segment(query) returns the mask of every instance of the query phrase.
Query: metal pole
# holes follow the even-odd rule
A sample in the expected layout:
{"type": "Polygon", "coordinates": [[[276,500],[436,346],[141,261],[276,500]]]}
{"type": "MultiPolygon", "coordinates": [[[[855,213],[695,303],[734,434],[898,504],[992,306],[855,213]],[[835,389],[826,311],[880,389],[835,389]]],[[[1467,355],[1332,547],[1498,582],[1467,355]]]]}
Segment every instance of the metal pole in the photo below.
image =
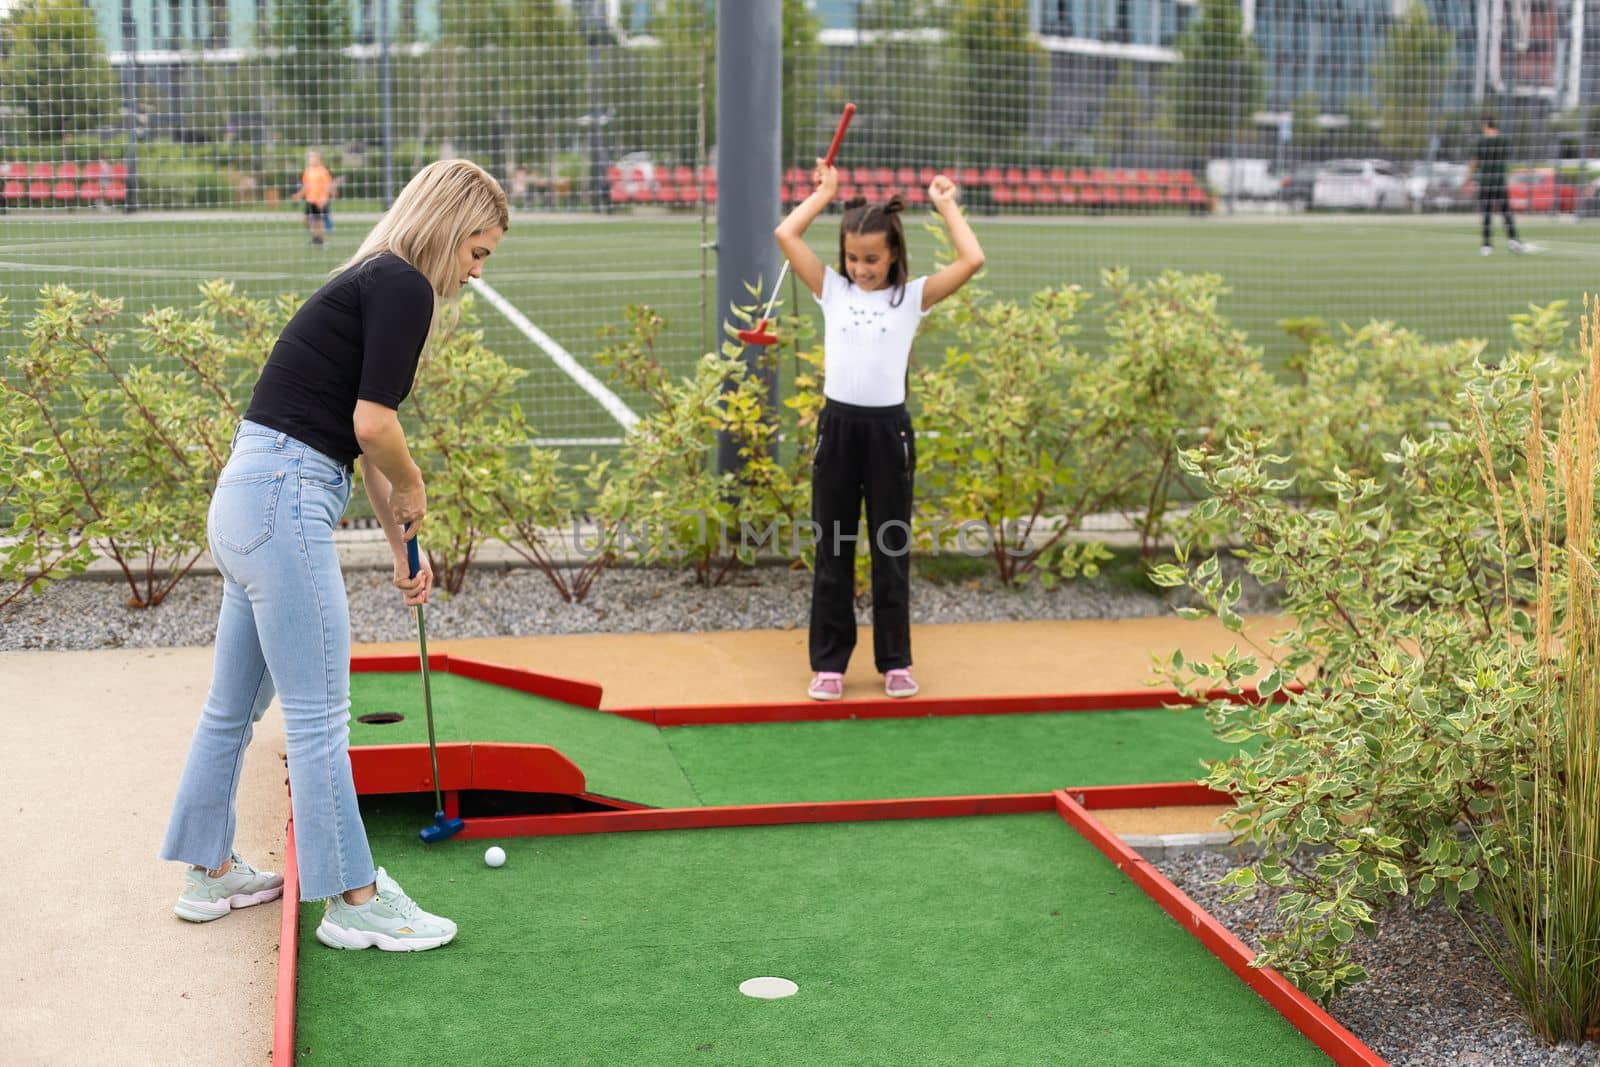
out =
{"type": "Polygon", "coordinates": [[[389,22],[389,0],[378,0],[378,21],[379,43],[382,154],[382,199],[386,209],[393,201],[393,150],[391,72],[389,22]]]}
{"type": "Polygon", "coordinates": [[[122,72],[122,82],[126,138],[125,155],[126,176],[124,211],[131,214],[137,210],[138,120],[138,33],[131,0],[124,0],[121,23],[124,46],[124,66],[122,72]]]}
{"type": "Polygon", "coordinates": [[[1240,60],[1236,59],[1230,63],[1232,81],[1231,118],[1229,153],[1229,179],[1227,195],[1227,208],[1229,215],[1235,212],[1239,181],[1238,164],[1239,117],[1240,103],[1240,60]]]}
{"type": "MultiPolygon", "coordinates": [[[[716,319],[718,345],[726,338],[731,306],[752,304],[746,285],[759,283],[766,292],[776,283],[781,258],[771,232],[780,219],[782,28],[782,0],[747,0],[717,4],[717,101],[716,132],[718,180],[717,227],[718,262],[716,319]]],[[[719,441],[718,466],[721,471],[737,470],[741,464],[736,444],[725,437],[719,441]]],[[[776,375],[767,371],[768,396],[775,406],[779,400],[776,375]]],[[[746,349],[745,358],[754,370],[760,355],[759,349],[746,349]]]]}
{"type": "Polygon", "coordinates": [[[602,0],[589,0],[584,17],[584,31],[587,49],[587,65],[589,96],[589,111],[586,119],[579,120],[588,124],[588,136],[590,203],[595,213],[610,213],[609,193],[605,180],[606,166],[602,128],[606,121],[603,103],[600,63],[600,49],[610,30],[602,0]]]}

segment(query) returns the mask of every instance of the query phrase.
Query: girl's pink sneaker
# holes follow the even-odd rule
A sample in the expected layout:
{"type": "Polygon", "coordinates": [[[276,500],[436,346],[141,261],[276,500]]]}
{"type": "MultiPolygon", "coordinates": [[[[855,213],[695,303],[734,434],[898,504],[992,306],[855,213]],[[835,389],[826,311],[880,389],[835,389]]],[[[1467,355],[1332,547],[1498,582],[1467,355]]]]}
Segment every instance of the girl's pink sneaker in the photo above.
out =
{"type": "Polygon", "coordinates": [[[843,695],[843,674],[834,672],[816,672],[808,688],[808,696],[812,699],[822,701],[839,700],[843,695]]]}
{"type": "Polygon", "coordinates": [[[906,698],[916,695],[919,690],[919,686],[912,677],[909,669],[896,669],[888,671],[885,675],[885,693],[892,698],[906,698]]]}

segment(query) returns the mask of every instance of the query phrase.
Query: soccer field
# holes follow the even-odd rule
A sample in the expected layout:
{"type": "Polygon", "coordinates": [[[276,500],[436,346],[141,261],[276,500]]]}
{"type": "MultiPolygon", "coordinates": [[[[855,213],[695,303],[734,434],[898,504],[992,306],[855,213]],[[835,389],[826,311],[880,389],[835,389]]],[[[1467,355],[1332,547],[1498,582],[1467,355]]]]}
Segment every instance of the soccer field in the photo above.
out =
{"type": "MultiPolygon", "coordinates": [[[[1544,246],[1541,256],[1512,256],[1498,231],[1494,256],[1479,257],[1476,217],[1450,216],[1069,219],[976,217],[973,222],[989,259],[982,287],[1002,297],[1019,297],[1045,286],[1074,282],[1096,290],[1103,269],[1125,265],[1139,278],[1167,269],[1219,272],[1232,288],[1223,310],[1275,366],[1293,346],[1278,320],[1309,315],[1355,324],[1382,317],[1418,329],[1431,339],[1483,336],[1497,349],[1510,342],[1507,316],[1533,304],[1568,299],[1576,310],[1600,260],[1600,225],[1530,217],[1522,220],[1523,236],[1544,246]]],[[[342,215],[327,248],[311,248],[294,216],[12,216],[0,222],[0,287],[13,318],[3,340],[15,346],[43,284],[64,284],[126,298],[128,315],[159,305],[192,306],[199,282],[221,276],[251,295],[308,294],[358,243],[372,216],[342,215]]],[[[592,358],[602,326],[621,323],[624,306],[651,303],[670,320],[665,357],[682,367],[716,336],[707,321],[715,291],[715,254],[702,252],[698,218],[518,217],[484,278],[529,321],[602,379],[592,358]]],[[[533,372],[524,383],[524,408],[542,438],[614,437],[621,429],[612,416],[502,313],[479,300],[479,315],[491,348],[533,372]]],[[[935,243],[914,216],[908,231],[914,273],[931,267],[935,243]]],[[[812,230],[814,247],[827,259],[834,259],[835,221],[825,217],[812,230]]],[[[935,313],[918,345],[923,359],[936,358],[943,334],[935,313]]],[[[1091,349],[1104,343],[1093,302],[1078,342],[1091,349]]]]}

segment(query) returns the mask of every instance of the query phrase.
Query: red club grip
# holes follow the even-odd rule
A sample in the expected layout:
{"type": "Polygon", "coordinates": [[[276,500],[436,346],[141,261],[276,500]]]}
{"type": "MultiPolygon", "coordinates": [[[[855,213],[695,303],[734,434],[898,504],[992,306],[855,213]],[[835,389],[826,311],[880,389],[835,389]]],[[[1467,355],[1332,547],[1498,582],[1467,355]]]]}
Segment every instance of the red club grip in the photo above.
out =
{"type": "Polygon", "coordinates": [[[830,165],[832,164],[844,138],[847,129],[856,110],[856,104],[846,102],[835,133],[824,158],[824,163],[830,165]]]}

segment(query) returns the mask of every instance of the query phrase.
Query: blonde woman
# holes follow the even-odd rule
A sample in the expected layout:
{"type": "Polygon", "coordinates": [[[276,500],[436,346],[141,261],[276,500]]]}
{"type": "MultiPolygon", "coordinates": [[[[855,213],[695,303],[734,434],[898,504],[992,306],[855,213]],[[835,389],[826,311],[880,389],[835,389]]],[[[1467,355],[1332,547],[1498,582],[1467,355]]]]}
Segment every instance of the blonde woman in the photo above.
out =
{"type": "Polygon", "coordinates": [[[254,869],[233,850],[237,782],[246,746],[275,691],[283,709],[302,900],[328,900],[317,937],[330,947],[417,951],[448,943],[457,931],[453,921],[422,911],[373,860],[354,792],[348,749],[349,611],[332,534],[349,500],[355,462],[394,557],[394,583],[406,605],[426,604],[433,576],[425,564],[415,579],[408,576],[405,541],[420,529],[427,509],[425,487],[397,417],[440,307],[478,275],[509,225],[506,196],[496,181],[471,161],[447,160],[431,164],[413,177],[348,262],[298,310],[278,339],[263,369],[210,505],[207,541],[224,583],[212,683],[189,751],[161,856],[190,865],[175,913],[201,923],[282,896],[282,877],[254,869]]]}

